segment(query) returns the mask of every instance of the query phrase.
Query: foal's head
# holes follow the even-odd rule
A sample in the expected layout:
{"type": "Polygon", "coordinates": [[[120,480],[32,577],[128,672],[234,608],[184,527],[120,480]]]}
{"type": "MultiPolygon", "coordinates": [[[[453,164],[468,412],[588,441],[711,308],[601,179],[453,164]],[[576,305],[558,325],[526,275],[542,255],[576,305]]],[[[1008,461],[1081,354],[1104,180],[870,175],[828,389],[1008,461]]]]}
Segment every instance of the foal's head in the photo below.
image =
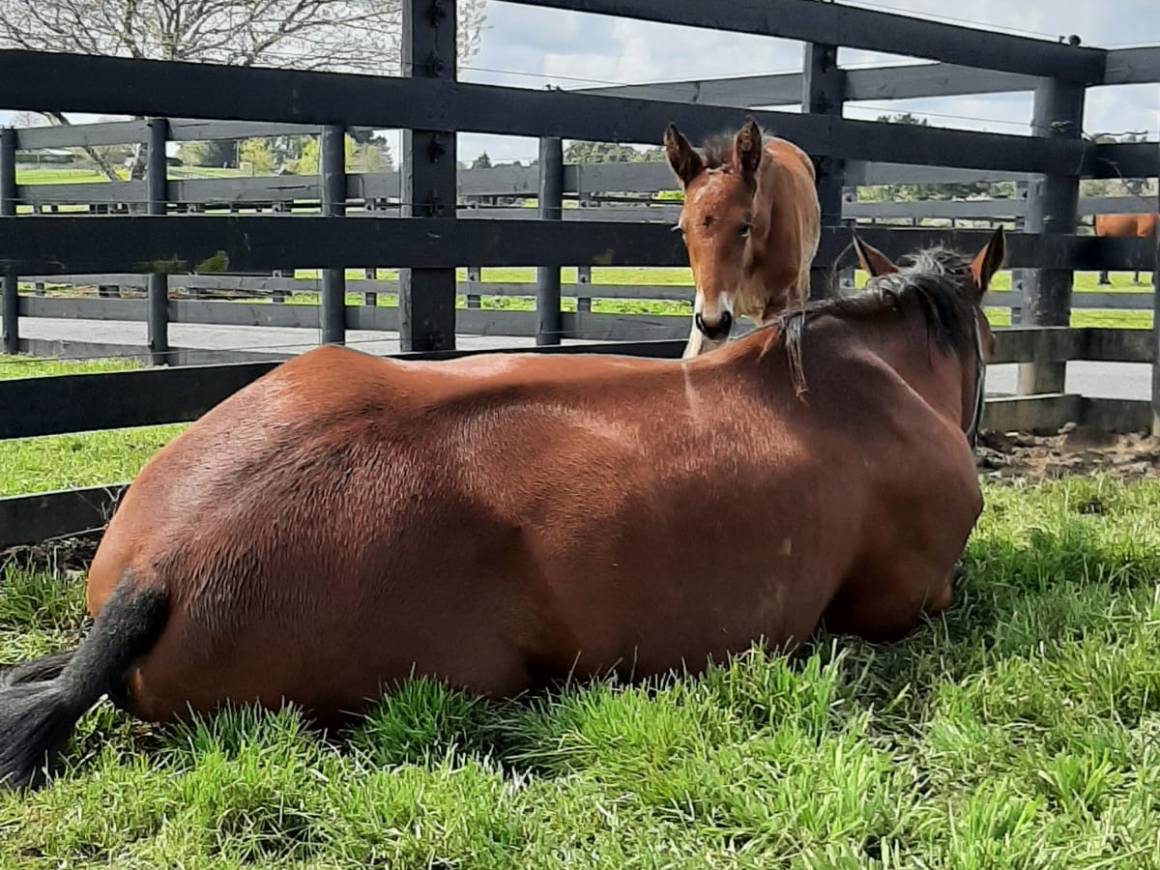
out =
{"type": "Polygon", "coordinates": [[[728,336],[733,323],[733,303],[742,282],[746,268],[747,248],[754,219],[753,202],[757,184],[757,175],[764,153],[761,130],[750,118],[733,139],[710,144],[702,158],[674,125],[669,125],[664,138],[668,161],[681,182],[685,198],[678,226],[685,240],[696,289],[695,324],[708,339],[719,339],[728,336]]]}

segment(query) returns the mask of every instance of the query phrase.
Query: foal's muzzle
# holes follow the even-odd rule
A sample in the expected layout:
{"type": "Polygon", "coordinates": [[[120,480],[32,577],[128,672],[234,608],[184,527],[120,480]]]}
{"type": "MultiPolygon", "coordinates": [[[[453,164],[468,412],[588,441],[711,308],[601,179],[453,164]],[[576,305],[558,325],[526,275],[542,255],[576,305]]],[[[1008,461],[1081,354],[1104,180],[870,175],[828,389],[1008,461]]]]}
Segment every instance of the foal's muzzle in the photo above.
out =
{"type": "Polygon", "coordinates": [[[733,316],[727,309],[721,313],[719,320],[715,323],[711,324],[707,324],[700,312],[695,314],[695,325],[707,338],[715,340],[726,337],[730,334],[733,321],[733,316]]]}

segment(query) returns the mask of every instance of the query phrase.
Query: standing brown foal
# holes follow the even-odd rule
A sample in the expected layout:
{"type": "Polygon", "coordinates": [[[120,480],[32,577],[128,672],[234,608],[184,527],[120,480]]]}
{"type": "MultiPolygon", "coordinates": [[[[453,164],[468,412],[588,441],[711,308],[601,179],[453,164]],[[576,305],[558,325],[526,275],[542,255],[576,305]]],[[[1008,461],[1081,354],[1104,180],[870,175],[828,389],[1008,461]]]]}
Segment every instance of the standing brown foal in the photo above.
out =
{"type": "Polygon", "coordinates": [[[702,158],[673,124],[664,134],[667,156],[682,185],[686,197],[678,225],[684,237],[695,284],[694,324],[684,356],[689,359],[727,340],[736,316],[746,316],[760,325],[789,308],[802,306],[808,296],[810,266],[817,252],[820,235],[820,208],[816,191],[814,166],[805,152],[785,139],[771,138],[764,144],[758,125],[750,118],[733,139],[709,143],[702,158]]]}
{"type": "Polygon", "coordinates": [[[895,638],[952,602],[952,572],[982,507],[969,440],[981,389],[982,351],[991,341],[979,302],[1003,255],[1000,233],[972,263],[946,250],[923,253],[901,271],[867,246],[858,247],[874,280],[860,297],[815,303],[710,355],[678,363],[606,356],[493,355],[430,363],[392,361],[328,346],[289,361],[220,404],[155,456],[127,491],[90,568],[87,594],[94,627],[76,652],[20,665],[0,676],[0,781],[16,787],[34,780],[82,714],[105,693],[138,717],[161,722],[217,709],[226,702],[296,703],[318,722],[336,722],[415,673],[494,697],[506,697],[572,675],[650,676],[743,651],[759,638],[785,649],[806,639],[820,623],[873,638],[895,638]]]}

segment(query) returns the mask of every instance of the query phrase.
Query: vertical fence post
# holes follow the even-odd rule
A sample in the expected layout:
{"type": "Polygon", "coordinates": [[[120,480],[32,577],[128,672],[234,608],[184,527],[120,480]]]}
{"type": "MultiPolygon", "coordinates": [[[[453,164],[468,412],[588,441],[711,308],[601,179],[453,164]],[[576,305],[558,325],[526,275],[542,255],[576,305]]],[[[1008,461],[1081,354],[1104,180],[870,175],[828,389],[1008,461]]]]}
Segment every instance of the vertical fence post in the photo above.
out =
{"type": "Polygon", "coordinates": [[[466,305],[468,309],[481,309],[482,305],[480,286],[482,282],[482,268],[478,266],[467,266],[467,277],[468,291],[466,297],[466,305]]]}
{"type": "MultiPolygon", "coordinates": [[[[149,134],[146,173],[147,214],[151,216],[164,216],[167,210],[168,194],[166,148],[169,137],[169,122],[163,118],[152,118],[148,120],[149,134]]],[[[168,275],[154,272],[148,276],[147,293],[147,333],[152,365],[164,365],[170,363],[170,351],[168,331],[168,275]]]]}
{"type": "MultiPolygon", "coordinates": [[[[1051,235],[1075,234],[1078,207],[1079,175],[1043,175],[1030,183],[1026,222],[1027,232],[1051,235]]],[[[1051,79],[1041,79],[1036,89],[1034,100],[1033,135],[1049,138],[1078,139],[1082,134],[1085,88],[1080,84],[1051,79]]],[[[1023,321],[1036,326],[1070,326],[1073,273],[1072,269],[1034,269],[1026,271],[1024,280],[1023,321]]],[[[1064,392],[1066,382],[1066,362],[1032,362],[1021,365],[1019,371],[1019,394],[1024,395],[1064,392]]]]}
{"type": "MultiPolygon", "coordinates": [[[[563,165],[563,151],[562,140],[557,137],[542,137],[539,144],[539,219],[562,221],[563,165]]],[[[537,322],[536,345],[552,345],[561,343],[562,334],[561,292],[560,266],[539,266],[537,270],[537,322]]]]}
{"type": "Polygon", "coordinates": [[[590,313],[592,309],[591,284],[591,266],[579,266],[577,270],[577,313],[590,313]]]}
{"type": "MultiPolygon", "coordinates": [[[[851,294],[856,288],[856,263],[852,261],[847,265],[843,266],[838,272],[838,291],[851,294]]],[[[859,188],[855,186],[843,187],[842,198],[843,204],[856,204],[859,200],[859,188]]],[[[857,225],[857,218],[851,218],[842,222],[852,227],[857,225]]]]}
{"type": "MultiPolygon", "coordinates": [[[[1022,322],[1023,302],[1026,284],[1026,272],[1022,269],[1012,269],[1011,274],[1011,287],[1014,298],[1010,309],[1011,319],[1011,326],[1019,326],[1022,322]]],[[[1015,184],[1016,194],[1016,199],[1024,203],[1024,215],[1015,217],[1014,226],[1016,232],[1026,232],[1026,205],[1029,195],[1029,187],[1027,182],[1020,181],[1015,184]]]]}
{"type": "MultiPolygon", "coordinates": [[[[16,215],[16,129],[6,127],[0,130],[0,216],[10,217],[16,215]]],[[[5,353],[14,355],[19,352],[19,305],[17,276],[11,268],[4,270],[2,293],[2,315],[3,349],[5,353]]]]}
{"type": "MultiPolygon", "coordinates": [[[[457,147],[455,134],[422,129],[402,131],[402,217],[456,218],[457,147]]],[[[454,268],[434,269],[403,269],[400,278],[400,340],[403,351],[426,351],[455,349],[455,316],[456,272],[454,268]]],[[[402,0],[402,56],[404,76],[455,80],[457,73],[456,0],[402,0]]]]}
{"type": "MultiPolygon", "coordinates": [[[[1152,276],[1153,298],[1152,361],[1151,383],[1152,417],[1152,433],[1154,437],[1160,438],[1160,227],[1155,234],[1155,247],[1152,276]]],[[[1158,201],[1156,210],[1160,211],[1160,201],[1158,201]]],[[[1158,191],[1158,200],[1160,200],[1160,191],[1158,191]]]]}
{"type": "MultiPolygon", "coordinates": [[[[804,47],[802,112],[842,117],[846,88],[845,74],[837,65],[837,45],[808,43],[804,47]]],[[[821,209],[821,221],[823,228],[842,225],[843,190],[845,183],[845,161],[832,156],[823,156],[815,159],[817,193],[821,209]]],[[[810,296],[815,299],[824,297],[831,291],[830,282],[831,271],[825,264],[815,263],[810,269],[810,296]]]]}
{"type": "MultiPolygon", "coordinates": [[[[346,214],[345,128],[341,125],[325,125],[321,135],[321,153],[320,164],[322,213],[327,217],[340,217],[346,214]]],[[[323,269],[322,274],[322,285],[319,310],[322,344],[343,344],[345,340],[345,303],[346,285],[344,269],[323,269]]]]}
{"type": "MultiPolygon", "coordinates": [[[[285,303],[286,299],[293,295],[291,291],[284,289],[273,289],[271,303],[280,304],[285,303]]],[[[270,214],[275,215],[290,212],[289,203],[279,201],[270,203],[270,214]]],[[[285,278],[293,280],[295,276],[295,268],[272,270],[272,277],[276,279],[285,278]]],[[[262,214],[262,207],[260,206],[255,210],[256,214],[262,214]]]]}

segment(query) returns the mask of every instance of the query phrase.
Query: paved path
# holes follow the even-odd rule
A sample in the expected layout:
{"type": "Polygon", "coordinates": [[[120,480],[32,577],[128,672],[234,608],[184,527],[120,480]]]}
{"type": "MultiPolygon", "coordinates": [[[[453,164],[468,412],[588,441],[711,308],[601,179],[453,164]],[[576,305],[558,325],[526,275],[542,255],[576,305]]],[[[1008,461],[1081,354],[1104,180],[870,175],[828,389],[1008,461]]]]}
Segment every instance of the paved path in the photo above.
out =
{"type": "MultiPolygon", "coordinates": [[[[214,350],[259,351],[263,349],[282,354],[300,353],[317,345],[317,333],[311,330],[274,327],[246,327],[175,323],[170,325],[170,342],[175,347],[214,350]]],[[[146,341],[146,324],[134,322],[25,317],[20,319],[21,337],[31,339],[84,342],[124,346],[126,353],[142,352],[146,341]]],[[[1067,391],[1090,396],[1130,399],[1149,399],[1150,394],[1150,365],[1130,363],[1071,362],[1068,366],[1067,391]]],[[[397,353],[400,349],[398,333],[349,329],[347,336],[350,346],[375,354],[397,353]]],[[[533,339],[525,337],[461,335],[456,340],[461,349],[482,349],[534,345],[533,339]]],[[[1013,395],[1016,383],[1017,365],[995,365],[988,370],[988,395],[1013,395]]]]}

